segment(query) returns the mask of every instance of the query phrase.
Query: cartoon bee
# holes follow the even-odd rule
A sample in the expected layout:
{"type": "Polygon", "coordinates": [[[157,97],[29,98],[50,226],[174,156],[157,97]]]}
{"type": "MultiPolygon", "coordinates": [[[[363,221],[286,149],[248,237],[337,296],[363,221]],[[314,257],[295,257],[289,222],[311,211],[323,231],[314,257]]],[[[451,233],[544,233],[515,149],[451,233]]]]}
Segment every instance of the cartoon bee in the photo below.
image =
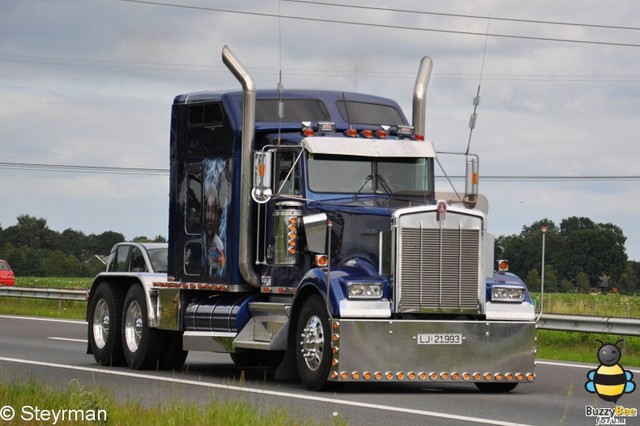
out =
{"type": "Polygon", "coordinates": [[[585,384],[585,389],[590,393],[595,393],[603,400],[616,403],[619,398],[625,393],[632,393],[635,389],[635,384],[632,380],[634,374],[618,364],[621,358],[621,352],[617,345],[624,340],[619,340],[615,344],[607,343],[597,340],[602,345],[598,351],[598,359],[600,363],[597,369],[591,370],[587,373],[588,380],[585,384]]]}

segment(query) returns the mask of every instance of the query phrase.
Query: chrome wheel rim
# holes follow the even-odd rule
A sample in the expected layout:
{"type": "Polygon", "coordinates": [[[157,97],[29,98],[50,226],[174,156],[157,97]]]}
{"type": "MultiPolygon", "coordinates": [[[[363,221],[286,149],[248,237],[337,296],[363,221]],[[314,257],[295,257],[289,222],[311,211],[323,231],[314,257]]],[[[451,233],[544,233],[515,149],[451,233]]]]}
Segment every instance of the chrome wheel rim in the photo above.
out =
{"type": "Polygon", "coordinates": [[[137,351],[140,345],[142,333],[142,327],[143,321],[141,308],[138,302],[134,300],[129,304],[125,315],[124,330],[125,341],[129,351],[133,353],[137,351]]]}
{"type": "Polygon", "coordinates": [[[110,328],[110,315],[108,306],[105,299],[100,299],[97,303],[94,313],[92,326],[93,328],[93,339],[95,344],[98,349],[103,349],[106,345],[108,339],[110,328]]]}
{"type": "Polygon", "coordinates": [[[308,320],[301,334],[301,348],[302,356],[306,365],[310,370],[315,371],[319,368],[323,357],[325,348],[324,341],[324,332],[321,320],[317,315],[313,315],[308,320]]]}

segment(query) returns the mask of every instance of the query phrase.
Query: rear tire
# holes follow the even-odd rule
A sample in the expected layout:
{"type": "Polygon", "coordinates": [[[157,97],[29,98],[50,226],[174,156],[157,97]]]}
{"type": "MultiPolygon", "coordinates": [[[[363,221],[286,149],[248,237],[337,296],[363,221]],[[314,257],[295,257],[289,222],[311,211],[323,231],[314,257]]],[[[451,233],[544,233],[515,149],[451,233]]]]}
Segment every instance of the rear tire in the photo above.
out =
{"type": "Polygon", "coordinates": [[[161,335],[162,341],[166,343],[166,347],[163,353],[160,368],[166,370],[176,370],[181,369],[188,355],[188,351],[183,350],[183,336],[182,332],[174,331],[163,331],[161,335]]]}
{"type": "Polygon", "coordinates": [[[122,347],[126,363],[131,368],[136,370],[151,369],[159,369],[161,365],[162,354],[158,330],[149,327],[148,322],[148,313],[145,294],[143,289],[140,285],[136,284],[131,286],[125,298],[122,316],[122,347]]]}
{"type": "Polygon", "coordinates": [[[327,390],[331,387],[331,383],[327,381],[331,364],[331,331],[326,310],[323,299],[317,295],[311,295],[303,304],[298,320],[295,337],[296,359],[298,371],[302,382],[309,390],[327,390]]]}
{"type": "Polygon", "coordinates": [[[88,321],[88,335],[92,353],[97,363],[103,366],[119,366],[124,364],[124,357],[120,335],[122,312],[124,289],[106,282],[101,282],[91,296],[87,319],[88,321]]]}

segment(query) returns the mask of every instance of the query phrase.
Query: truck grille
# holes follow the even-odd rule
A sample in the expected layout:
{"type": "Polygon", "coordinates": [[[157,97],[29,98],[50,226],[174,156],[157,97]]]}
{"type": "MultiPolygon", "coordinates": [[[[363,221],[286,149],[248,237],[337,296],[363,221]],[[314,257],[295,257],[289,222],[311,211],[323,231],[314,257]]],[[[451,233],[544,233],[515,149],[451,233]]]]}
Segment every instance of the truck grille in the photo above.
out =
{"type": "Polygon", "coordinates": [[[399,312],[432,312],[437,311],[448,312],[478,311],[478,286],[480,246],[480,231],[476,229],[450,229],[444,228],[430,229],[402,228],[400,232],[400,269],[397,277],[400,299],[397,306],[399,312]]]}

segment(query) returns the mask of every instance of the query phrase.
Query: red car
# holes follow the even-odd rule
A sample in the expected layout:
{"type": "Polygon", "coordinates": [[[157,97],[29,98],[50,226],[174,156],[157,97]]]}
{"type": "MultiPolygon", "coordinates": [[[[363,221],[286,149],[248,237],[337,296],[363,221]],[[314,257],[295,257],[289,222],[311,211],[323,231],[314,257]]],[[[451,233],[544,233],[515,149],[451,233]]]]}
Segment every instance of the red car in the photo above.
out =
{"type": "Polygon", "coordinates": [[[6,261],[0,259],[0,285],[11,286],[15,286],[15,279],[14,274],[9,265],[6,261]]]}

